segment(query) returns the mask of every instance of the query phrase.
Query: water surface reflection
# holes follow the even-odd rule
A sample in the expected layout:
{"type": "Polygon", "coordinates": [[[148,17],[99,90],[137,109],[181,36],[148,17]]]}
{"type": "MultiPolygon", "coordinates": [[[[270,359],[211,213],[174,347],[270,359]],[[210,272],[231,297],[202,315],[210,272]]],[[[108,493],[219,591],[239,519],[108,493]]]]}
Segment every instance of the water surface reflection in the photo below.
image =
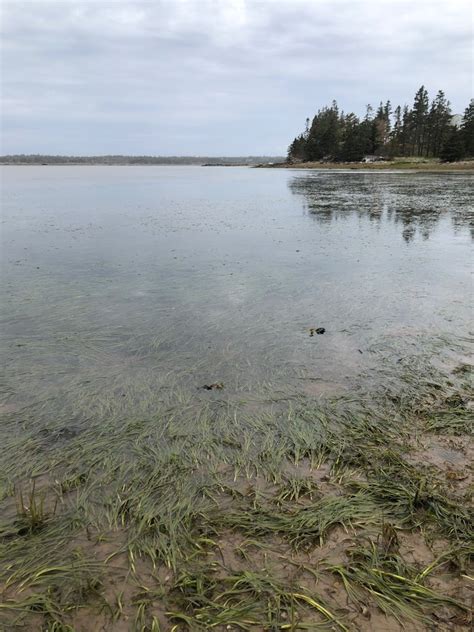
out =
{"type": "Polygon", "coordinates": [[[418,232],[423,239],[428,239],[442,217],[450,219],[454,230],[469,228],[474,239],[474,213],[472,205],[472,175],[460,174],[450,174],[438,175],[419,173],[414,174],[346,172],[318,172],[292,177],[288,184],[292,193],[303,197],[308,212],[320,223],[325,223],[346,218],[351,214],[361,217],[366,217],[376,223],[390,221],[399,225],[406,243],[412,241],[418,232]]]}
{"type": "Polygon", "coordinates": [[[469,210],[470,176],[458,175],[293,172],[274,170],[179,167],[29,167],[4,169],[2,196],[2,300],[0,304],[3,370],[0,382],[0,400],[6,408],[30,406],[36,421],[60,414],[84,423],[94,415],[148,415],[168,393],[178,391],[191,398],[261,397],[262,389],[282,397],[299,392],[315,395],[383,382],[400,358],[448,344],[454,351],[469,332],[471,317],[469,210]],[[226,385],[219,393],[203,393],[198,386],[218,381],[226,385]],[[309,337],[309,328],[325,327],[325,335],[309,337]]]}

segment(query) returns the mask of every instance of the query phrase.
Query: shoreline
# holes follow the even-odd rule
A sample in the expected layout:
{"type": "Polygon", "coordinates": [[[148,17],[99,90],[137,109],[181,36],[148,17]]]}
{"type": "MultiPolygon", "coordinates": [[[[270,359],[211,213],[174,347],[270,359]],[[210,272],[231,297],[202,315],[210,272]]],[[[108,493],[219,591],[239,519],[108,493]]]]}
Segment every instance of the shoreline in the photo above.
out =
{"type": "Polygon", "coordinates": [[[384,162],[365,163],[343,162],[339,163],[331,162],[324,163],[318,162],[289,163],[285,162],[252,164],[238,163],[220,163],[212,164],[206,163],[202,164],[192,163],[154,163],[150,162],[138,163],[131,162],[111,163],[81,162],[56,163],[0,162],[0,167],[85,167],[89,166],[106,167],[125,167],[130,166],[137,167],[150,166],[159,167],[168,166],[172,167],[181,166],[206,167],[244,167],[262,169],[266,168],[277,169],[311,170],[364,171],[411,171],[429,173],[459,173],[474,172],[474,161],[465,161],[454,163],[420,162],[388,161],[384,162]]]}
{"type": "Polygon", "coordinates": [[[272,168],[295,169],[330,170],[344,170],[367,171],[392,170],[426,172],[474,172],[474,161],[466,161],[455,163],[417,162],[388,161],[384,162],[364,163],[330,163],[312,162],[290,163],[282,162],[284,163],[264,164],[256,165],[255,168],[272,168]]]}

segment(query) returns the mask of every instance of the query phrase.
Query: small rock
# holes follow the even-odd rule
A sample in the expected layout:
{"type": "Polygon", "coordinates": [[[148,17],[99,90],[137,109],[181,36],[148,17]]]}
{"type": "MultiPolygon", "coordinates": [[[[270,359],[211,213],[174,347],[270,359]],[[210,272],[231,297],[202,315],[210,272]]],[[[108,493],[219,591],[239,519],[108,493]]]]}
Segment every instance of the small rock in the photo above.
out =
{"type": "Polygon", "coordinates": [[[201,387],[202,389],[207,390],[220,390],[224,388],[224,384],[222,383],[213,383],[211,384],[206,384],[201,387]]]}
{"type": "Polygon", "coordinates": [[[446,480],[462,481],[467,479],[468,475],[461,472],[450,469],[449,468],[446,472],[446,480]]]}

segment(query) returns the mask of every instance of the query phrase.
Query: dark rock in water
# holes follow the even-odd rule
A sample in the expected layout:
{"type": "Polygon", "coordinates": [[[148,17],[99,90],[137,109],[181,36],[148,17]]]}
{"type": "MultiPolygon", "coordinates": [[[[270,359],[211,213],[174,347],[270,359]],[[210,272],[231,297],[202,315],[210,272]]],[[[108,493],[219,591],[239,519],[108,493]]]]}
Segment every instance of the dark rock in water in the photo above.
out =
{"type": "Polygon", "coordinates": [[[315,331],[316,333],[316,334],[320,335],[325,333],[325,331],[326,331],[324,327],[318,327],[318,329],[317,327],[315,331]]]}
{"type": "Polygon", "coordinates": [[[471,373],[472,369],[474,368],[472,365],[463,363],[462,364],[455,368],[452,372],[454,374],[467,374],[471,373]]]}
{"type": "Polygon", "coordinates": [[[464,408],[465,404],[465,402],[464,398],[460,395],[456,393],[451,395],[444,400],[446,405],[449,407],[456,408],[464,408]]]}
{"type": "Polygon", "coordinates": [[[73,439],[80,434],[80,430],[76,425],[72,425],[59,428],[44,428],[38,431],[38,435],[42,438],[48,442],[52,443],[57,442],[73,439]]]}
{"type": "Polygon", "coordinates": [[[220,390],[224,388],[224,384],[222,383],[213,383],[211,384],[206,384],[201,387],[202,389],[207,390],[220,390]]]}
{"type": "Polygon", "coordinates": [[[310,328],[309,333],[310,333],[310,337],[313,337],[315,333],[316,334],[320,335],[325,333],[325,328],[321,327],[317,327],[319,328],[310,328]]]}

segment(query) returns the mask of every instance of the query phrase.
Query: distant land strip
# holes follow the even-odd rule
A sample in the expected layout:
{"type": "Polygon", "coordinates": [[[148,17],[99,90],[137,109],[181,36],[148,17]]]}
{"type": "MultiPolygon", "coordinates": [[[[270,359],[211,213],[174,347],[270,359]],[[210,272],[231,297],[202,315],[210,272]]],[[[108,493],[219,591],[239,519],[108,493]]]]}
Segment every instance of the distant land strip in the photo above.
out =
{"type": "Polygon", "coordinates": [[[47,155],[37,154],[0,155],[0,164],[5,165],[190,165],[213,166],[230,166],[266,164],[285,161],[284,156],[247,156],[227,157],[191,156],[140,156],[118,155],[87,156],[47,155]]]}

